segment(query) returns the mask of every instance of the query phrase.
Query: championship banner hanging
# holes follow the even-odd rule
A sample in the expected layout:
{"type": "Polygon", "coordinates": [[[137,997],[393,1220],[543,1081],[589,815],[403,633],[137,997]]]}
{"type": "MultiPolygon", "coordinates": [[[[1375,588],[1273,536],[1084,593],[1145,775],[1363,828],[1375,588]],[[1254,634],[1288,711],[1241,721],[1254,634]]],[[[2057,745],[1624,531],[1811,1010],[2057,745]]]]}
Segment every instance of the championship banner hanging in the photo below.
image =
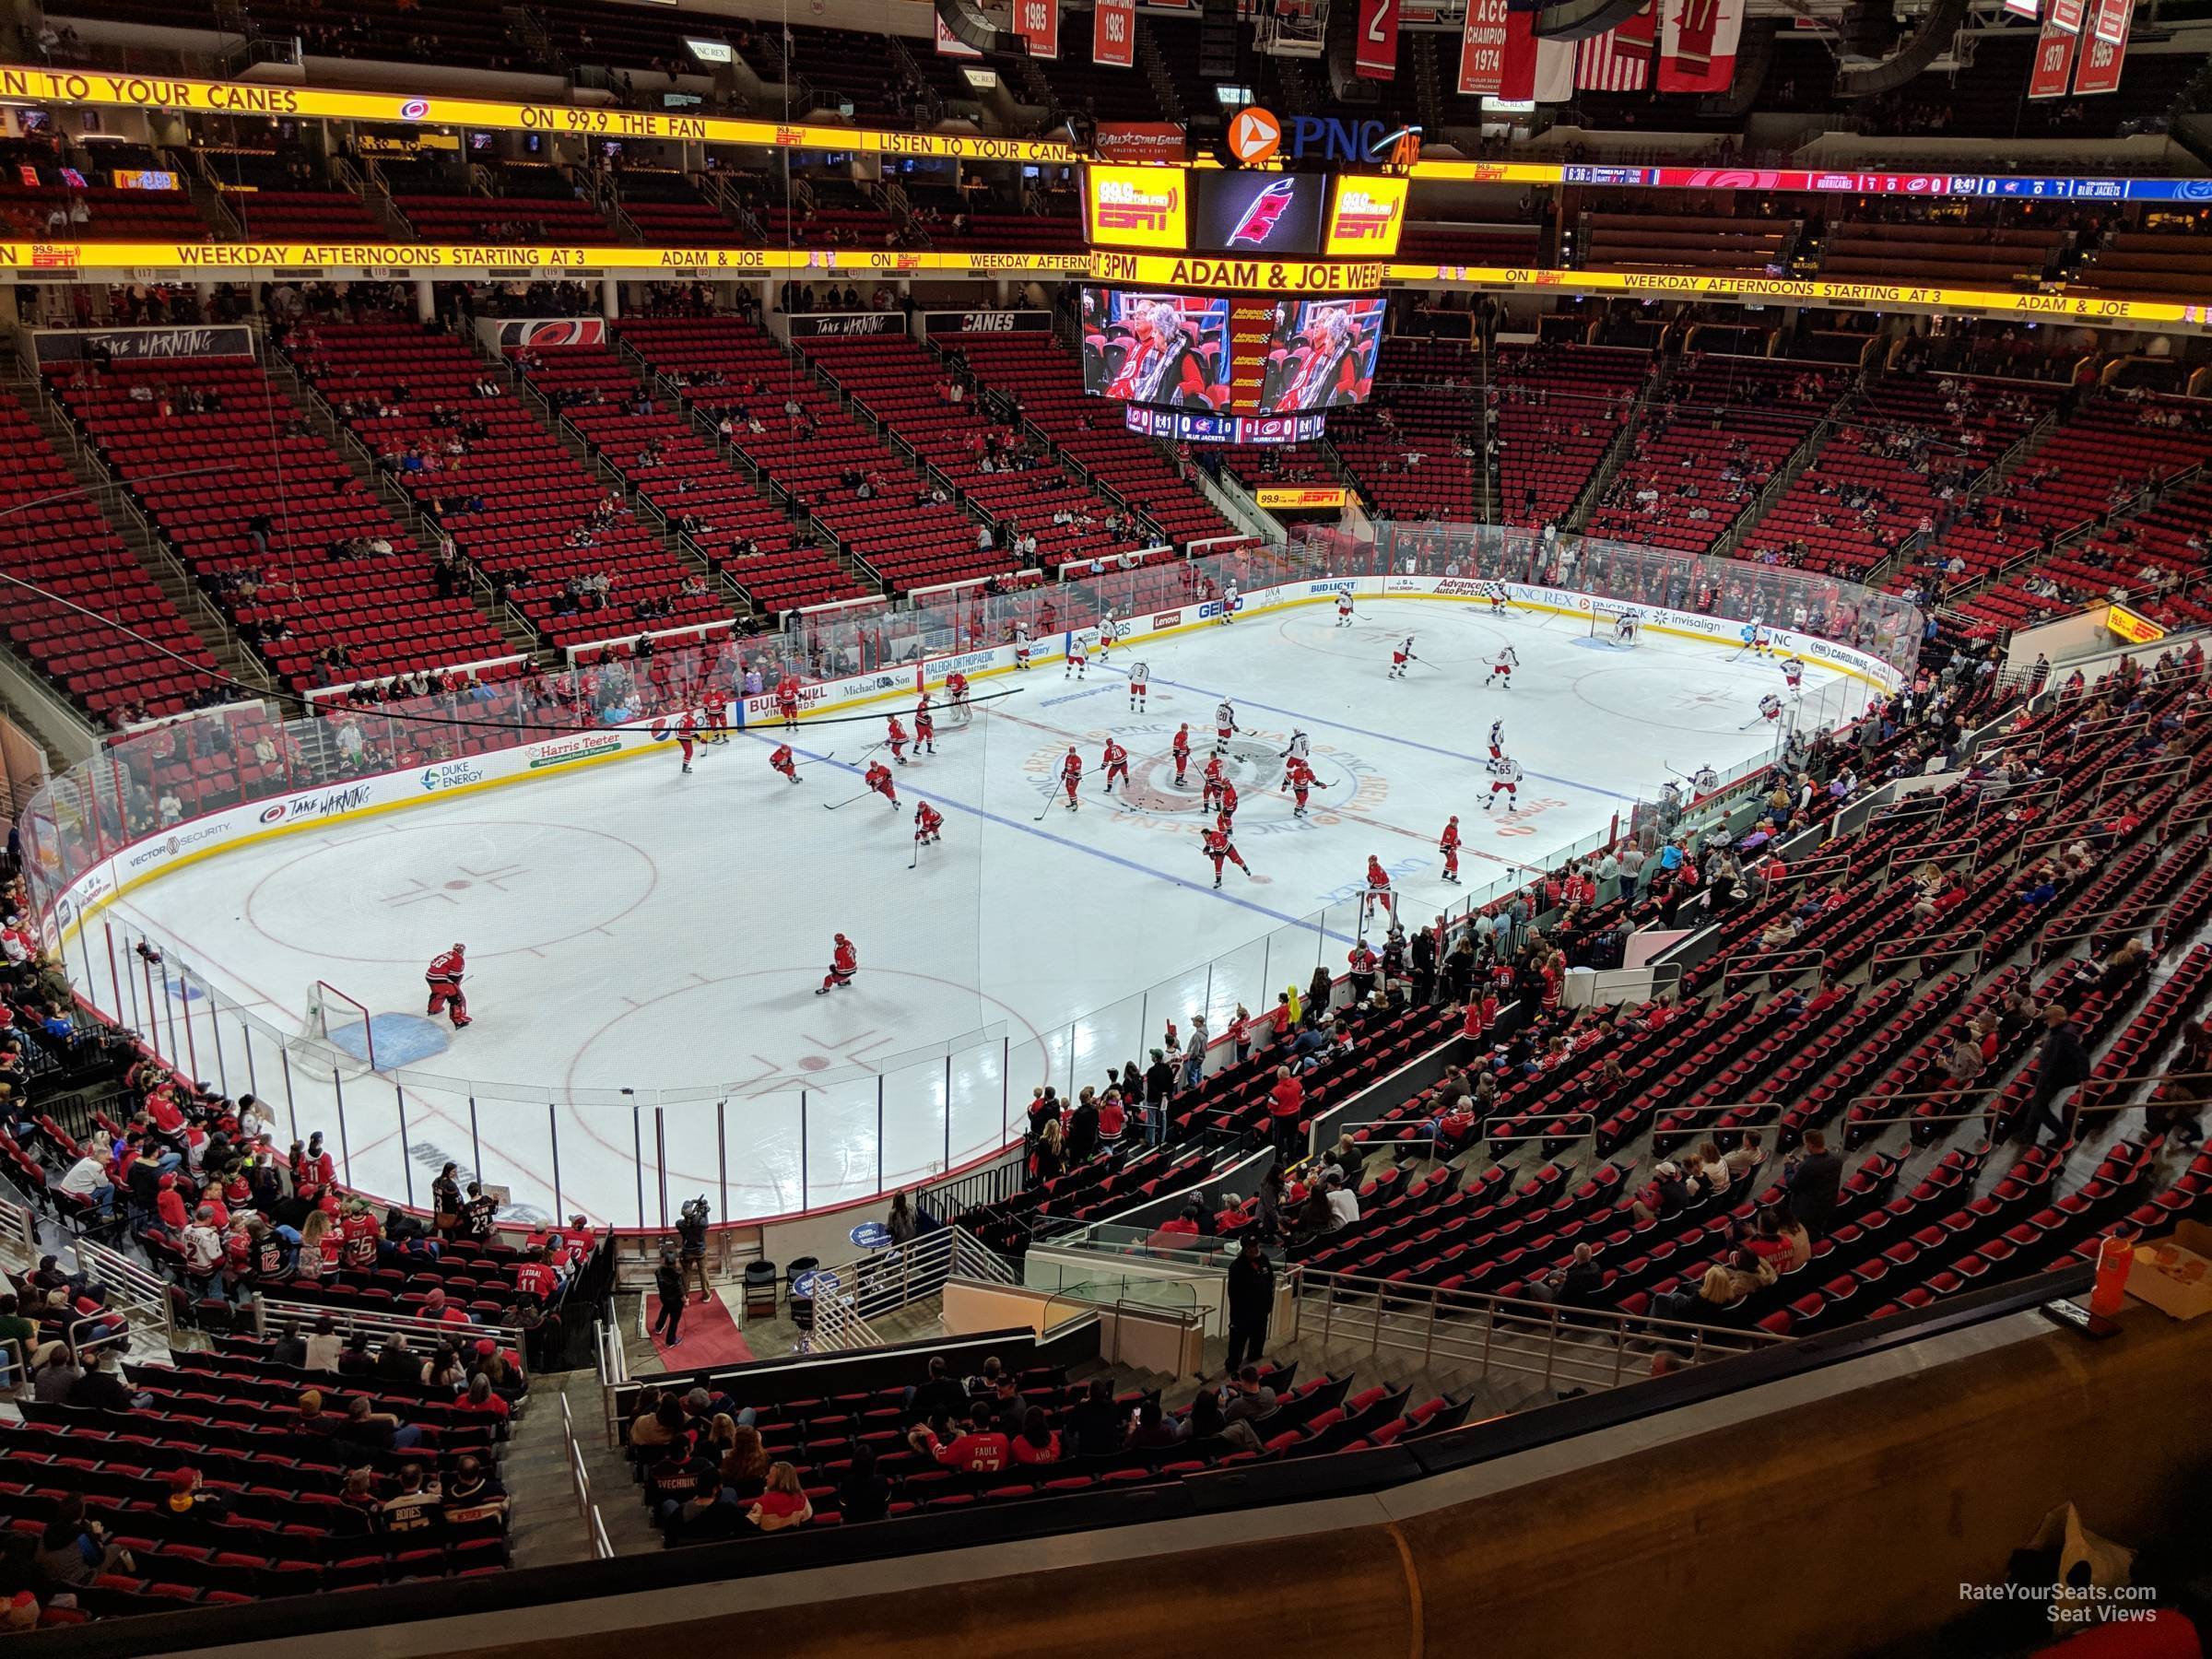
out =
{"type": "Polygon", "coordinates": [[[1030,57],[1040,59],[1056,59],[1059,53],[1059,0],[1016,0],[1018,30],[1027,41],[1030,57]]]}
{"type": "Polygon", "coordinates": [[[1134,67],[1135,0],[1098,0],[1094,9],[1093,59],[1095,65],[1125,68],[1134,67]]]}
{"type": "Polygon", "coordinates": [[[2055,10],[2044,19],[2036,46],[2027,96],[2030,99],[2053,99],[2065,96],[2077,42],[2077,34],[2061,27],[2055,10]]]}
{"type": "Polygon", "coordinates": [[[1509,21],[1507,0],[1466,0],[1456,89],[1461,96],[1497,96],[1501,87],[1509,21]]]}
{"type": "Polygon", "coordinates": [[[1364,79],[1391,80],[1396,77],[1399,31],[1399,0],[1357,0],[1358,29],[1355,62],[1357,75],[1364,79]]]}

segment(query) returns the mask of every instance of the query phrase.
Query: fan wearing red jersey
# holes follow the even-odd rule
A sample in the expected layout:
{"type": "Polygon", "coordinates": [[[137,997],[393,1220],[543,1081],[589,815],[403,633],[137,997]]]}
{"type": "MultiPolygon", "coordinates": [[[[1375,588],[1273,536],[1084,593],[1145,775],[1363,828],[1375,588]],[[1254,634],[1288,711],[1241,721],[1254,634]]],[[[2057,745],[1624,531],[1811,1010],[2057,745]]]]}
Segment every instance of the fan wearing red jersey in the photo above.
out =
{"type": "Polygon", "coordinates": [[[1444,858],[1443,880],[1457,884],[1460,878],[1458,874],[1460,852],[1462,842],[1458,817],[1454,815],[1450,818],[1440,839],[1439,849],[1444,858]]]}
{"type": "Polygon", "coordinates": [[[1066,797],[1065,805],[1068,810],[1077,810],[1079,806],[1078,795],[1083,769],[1077,751],[1071,747],[1062,763],[1060,775],[1066,797]]]}
{"type": "Polygon", "coordinates": [[[843,933],[836,933],[833,937],[832,963],[816,994],[826,994],[833,989],[850,987],[857,971],[857,953],[855,947],[843,933]]]}
{"type": "Polygon", "coordinates": [[[794,751],[787,743],[778,747],[771,754],[770,760],[771,769],[784,776],[790,783],[796,784],[800,781],[796,771],[794,751]]]}
{"type": "Polygon", "coordinates": [[[432,1018],[450,1010],[451,1024],[456,1030],[472,1023],[462,984],[466,971],[464,945],[456,941],[449,950],[435,957],[426,971],[425,978],[429,990],[428,1015],[432,1018]]]}
{"type": "Polygon", "coordinates": [[[1218,825],[1202,832],[1203,853],[1213,862],[1215,876],[1213,886],[1218,889],[1222,884],[1222,868],[1225,861],[1233,863],[1249,877],[1253,874],[1233,843],[1229,830],[1225,826],[1218,825]]]}
{"type": "Polygon", "coordinates": [[[1102,753],[1102,764],[1106,773],[1103,790],[1111,794],[1117,777],[1125,788],[1129,781],[1128,752],[1117,740],[1111,737],[1106,741],[1102,753]]]}
{"type": "Polygon", "coordinates": [[[879,761],[870,763],[863,776],[868,789],[883,795],[892,809],[897,810],[899,806],[891,770],[879,761]]]}

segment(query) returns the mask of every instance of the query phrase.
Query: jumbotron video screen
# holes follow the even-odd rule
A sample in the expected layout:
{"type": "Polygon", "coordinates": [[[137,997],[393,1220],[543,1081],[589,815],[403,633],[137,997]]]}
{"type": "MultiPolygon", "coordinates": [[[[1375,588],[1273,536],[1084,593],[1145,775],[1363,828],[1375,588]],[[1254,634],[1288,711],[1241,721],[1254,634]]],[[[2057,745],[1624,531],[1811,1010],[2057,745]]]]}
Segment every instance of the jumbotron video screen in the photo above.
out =
{"type": "Polygon", "coordinates": [[[1354,406],[1370,398],[1383,330],[1385,301],[1379,296],[1280,300],[1257,297],[1134,291],[1087,287],[1081,295],[1084,389],[1094,395],[1210,415],[1264,418],[1354,406]]]}

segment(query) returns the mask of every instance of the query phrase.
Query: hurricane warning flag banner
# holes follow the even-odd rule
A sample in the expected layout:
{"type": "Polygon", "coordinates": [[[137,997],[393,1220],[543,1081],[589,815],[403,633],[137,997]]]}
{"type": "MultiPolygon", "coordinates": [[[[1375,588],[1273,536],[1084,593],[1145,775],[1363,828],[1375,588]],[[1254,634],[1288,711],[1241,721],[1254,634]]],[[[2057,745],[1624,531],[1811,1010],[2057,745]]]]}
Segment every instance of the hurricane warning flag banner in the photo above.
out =
{"type": "Polygon", "coordinates": [[[1581,89],[1601,91],[1641,91],[1648,87],[1652,51],[1658,25],[1656,6],[1649,6],[1611,30],[1579,42],[1575,84],[1581,89]]]}

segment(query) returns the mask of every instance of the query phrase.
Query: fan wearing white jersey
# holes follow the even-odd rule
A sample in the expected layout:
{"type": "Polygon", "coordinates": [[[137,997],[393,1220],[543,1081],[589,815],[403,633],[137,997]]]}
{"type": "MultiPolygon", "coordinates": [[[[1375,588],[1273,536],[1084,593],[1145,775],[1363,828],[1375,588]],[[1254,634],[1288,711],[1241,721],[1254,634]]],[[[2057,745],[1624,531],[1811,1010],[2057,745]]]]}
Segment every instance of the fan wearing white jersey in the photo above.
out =
{"type": "Polygon", "coordinates": [[[1084,634],[1078,631],[1069,636],[1063,678],[1072,677],[1080,678],[1086,677],[1088,659],[1088,646],[1084,634]]]}
{"type": "Polygon", "coordinates": [[[1348,591],[1340,591],[1336,597],[1336,625],[1339,629],[1351,628],[1355,621],[1353,594],[1348,591]]]}
{"type": "Polygon", "coordinates": [[[1299,769],[1295,763],[1301,763],[1310,759],[1310,738],[1300,730],[1295,728],[1287,747],[1279,756],[1285,762],[1285,775],[1277,790],[1290,787],[1294,772],[1299,769]]]}
{"type": "Polygon", "coordinates": [[[1141,712],[1145,709],[1148,689],[1148,665],[1141,660],[1133,665],[1129,672],[1129,706],[1132,711],[1141,712]]]}
{"type": "Polygon", "coordinates": [[[1215,750],[1217,754],[1226,753],[1237,730],[1237,721],[1232,705],[1225,700],[1217,708],[1215,750]]]}
{"type": "Polygon", "coordinates": [[[1492,663],[1489,676],[1485,683],[1499,686],[1510,691],[1512,672],[1520,665],[1517,653],[1513,648],[1508,645],[1501,649],[1492,663]]]}
{"type": "Polygon", "coordinates": [[[1486,813],[1494,806],[1497,797],[1501,791],[1506,794],[1509,813],[1517,806],[1517,786],[1524,774],[1519,763],[1509,756],[1501,755],[1487,763],[1487,769],[1492,779],[1489,794],[1482,801],[1486,813]]]}

